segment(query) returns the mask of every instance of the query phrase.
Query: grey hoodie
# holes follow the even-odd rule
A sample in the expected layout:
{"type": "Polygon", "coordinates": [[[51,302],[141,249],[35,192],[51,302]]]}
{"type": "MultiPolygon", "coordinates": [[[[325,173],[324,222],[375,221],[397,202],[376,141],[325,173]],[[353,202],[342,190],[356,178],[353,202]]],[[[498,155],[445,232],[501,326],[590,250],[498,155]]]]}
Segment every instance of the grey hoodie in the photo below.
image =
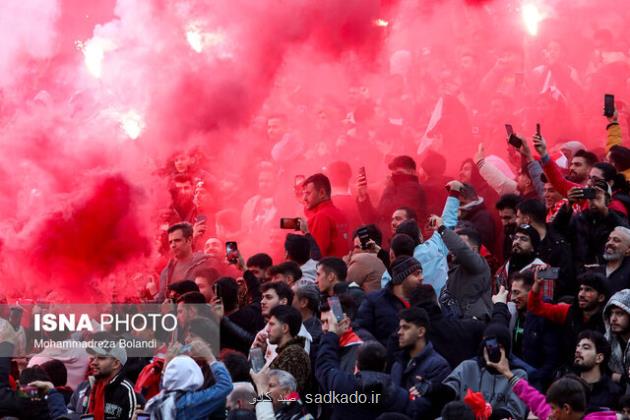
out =
{"type": "Polygon", "coordinates": [[[621,309],[630,315],[630,289],[625,289],[616,293],[610,298],[605,307],[603,313],[604,320],[606,331],[606,339],[611,343],[611,357],[609,363],[609,367],[613,373],[622,374],[627,371],[630,366],[630,340],[624,347],[622,342],[618,336],[612,333],[609,320],[611,311],[613,306],[621,309]]]}

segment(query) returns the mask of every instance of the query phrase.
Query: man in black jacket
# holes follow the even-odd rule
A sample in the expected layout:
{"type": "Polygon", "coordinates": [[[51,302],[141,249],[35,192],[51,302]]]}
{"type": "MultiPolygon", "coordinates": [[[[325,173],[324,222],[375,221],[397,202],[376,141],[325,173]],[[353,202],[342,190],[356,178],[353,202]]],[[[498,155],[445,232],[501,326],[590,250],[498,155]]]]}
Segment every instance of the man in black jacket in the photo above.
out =
{"type": "Polygon", "coordinates": [[[127,355],[125,349],[118,346],[113,346],[108,348],[98,347],[87,348],[87,352],[94,357],[90,364],[95,380],[94,384],[90,384],[85,391],[87,398],[83,400],[82,412],[77,414],[94,414],[96,418],[101,413],[102,418],[111,419],[131,419],[138,405],[138,400],[131,383],[123,377],[122,369],[127,360],[127,355]]]}
{"type": "Polygon", "coordinates": [[[481,237],[481,244],[494,255],[500,255],[501,244],[497,244],[497,227],[494,218],[486,206],[482,197],[479,197],[473,186],[469,184],[465,184],[461,191],[460,202],[460,220],[468,223],[475,228],[481,237]]]}
{"type": "Polygon", "coordinates": [[[360,215],[364,223],[374,223],[385,233],[390,231],[391,218],[395,210],[405,207],[412,209],[415,213],[419,220],[425,220],[426,214],[426,199],[424,191],[420,184],[416,171],[416,164],[412,157],[402,155],[393,159],[388,167],[391,172],[390,179],[381,196],[378,206],[374,208],[367,191],[367,180],[364,175],[359,176],[357,183],[357,203],[360,215]]]}
{"type": "Polygon", "coordinates": [[[539,233],[540,241],[537,251],[540,259],[551,266],[559,268],[559,276],[554,289],[554,295],[556,299],[566,295],[574,296],[577,292],[577,288],[575,285],[575,274],[571,246],[564,237],[559,234],[550,226],[546,222],[546,215],[547,211],[543,202],[536,199],[527,199],[518,204],[517,209],[517,222],[519,226],[525,224],[531,226],[539,233]]]}
{"type": "Polygon", "coordinates": [[[341,369],[339,355],[339,332],[336,317],[329,311],[323,314],[324,323],[328,326],[329,331],[322,336],[321,344],[318,354],[315,369],[315,376],[321,387],[324,395],[339,395],[337,400],[331,404],[332,412],[330,418],[334,420],[347,418],[374,419],[383,413],[392,412],[411,414],[412,407],[410,403],[408,391],[394,384],[390,376],[384,372],[386,367],[387,353],[383,345],[373,341],[361,344],[358,353],[356,367],[357,373],[346,372],[341,369]],[[359,403],[345,403],[340,399],[351,395],[356,395],[359,403]]]}
{"type": "MultiPolygon", "coordinates": [[[[482,338],[486,323],[480,320],[469,318],[455,318],[444,315],[438,303],[435,291],[431,285],[421,285],[413,292],[410,302],[413,306],[417,306],[426,310],[432,327],[428,333],[428,338],[433,344],[435,348],[448,362],[451,367],[457,366],[462,362],[475,356],[482,338]]],[[[505,302],[497,298],[493,306],[492,317],[493,322],[508,326],[510,318],[510,313],[505,302]]],[[[507,293],[504,292],[504,298],[507,299],[507,293]]]]}

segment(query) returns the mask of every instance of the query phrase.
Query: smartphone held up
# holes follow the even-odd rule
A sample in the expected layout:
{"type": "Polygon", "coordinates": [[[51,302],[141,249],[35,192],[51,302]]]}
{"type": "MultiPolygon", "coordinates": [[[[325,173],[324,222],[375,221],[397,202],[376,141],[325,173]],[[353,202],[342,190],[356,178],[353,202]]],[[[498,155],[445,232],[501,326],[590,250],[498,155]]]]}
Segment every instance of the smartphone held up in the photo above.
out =
{"type": "Polygon", "coordinates": [[[238,243],[233,241],[229,241],[225,243],[226,247],[226,257],[229,263],[231,264],[235,264],[238,262],[239,256],[237,244],[238,243]]]}

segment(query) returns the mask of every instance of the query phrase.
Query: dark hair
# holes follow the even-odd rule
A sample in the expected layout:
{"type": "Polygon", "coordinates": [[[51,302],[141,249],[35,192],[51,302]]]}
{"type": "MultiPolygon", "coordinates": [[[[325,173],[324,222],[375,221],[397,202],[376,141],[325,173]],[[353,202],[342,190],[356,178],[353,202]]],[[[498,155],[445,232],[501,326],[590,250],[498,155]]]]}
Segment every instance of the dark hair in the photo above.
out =
{"type": "Polygon", "coordinates": [[[50,382],[51,380],[49,376],[43,368],[39,365],[34,365],[34,366],[23,369],[19,377],[19,381],[22,386],[24,386],[32,382],[37,381],[43,381],[50,382]]]}
{"type": "Polygon", "coordinates": [[[586,339],[590,341],[594,344],[595,350],[597,354],[602,354],[604,358],[600,366],[605,367],[608,365],[608,361],[611,355],[611,346],[607,339],[606,339],[604,335],[597,331],[591,330],[584,330],[579,334],[577,340],[577,344],[581,339],[586,339]]]}
{"type": "Polygon", "coordinates": [[[418,307],[411,307],[406,309],[401,310],[399,314],[399,319],[415,325],[419,327],[424,327],[428,330],[430,327],[430,322],[428,314],[425,309],[418,307]]]}
{"type": "Polygon", "coordinates": [[[574,154],[573,157],[579,157],[584,158],[588,166],[593,166],[598,160],[597,156],[594,153],[581,149],[574,154]]]}
{"type": "Polygon", "coordinates": [[[357,367],[359,371],[367,371],[384,372],[385,370],[387,359],[387,352],[384,346],[380,343],[376,341],[367,341],[360,345],[357,354],[357,367]]]}
{"type": "Polygon", "coordinates": [[[280,299],[286,299],[288,306],[292,304],[294,294],[292,290],[285,282],[279,281],[275,281],[271,282],[266,282],[261,285],[261,294],[271,289],[273,289],[280,299]]]}
{"type": "Polygon", "coordinates": [[[192,291],[183,294],[177,298],[177,303],[192,304],[208,304],[203,294],[199,292],[192,291]]]}
{"type": "Polygon", "coordinates": [[[413,253],[416,246],[416,241],[408,235],[403,233],[400,233],[393,236],[390,242],[390,246],[392,251],[396,257],[405,256],[413,256],[413,253]]]}
{"type": "Polygon", "coordinates": [[[267,254],[263,253],[259,253],[252,256],[247,260],[246,265],[248,267],[257,267],[265,270],[273,265],[272,258],[267,254]]]}
{"type": "Polygon", "coordinates": [[[630,150],[626,147],[618,145],[610,147],[610,161],[615,167],[618,171],[624,171],[630,167],[630,150]]]}
{"type": "Polygon", "coordinates": [[[511,209],[516,211],[518,205],[521,201],[521,197],[515,194],[505,194],[500,196],[499,200],[496,203],[495,208],[498,210],[511,209]]]}
{"type": "Polygon", "coordinates": [[[512,283],[516,281],[522,281],[524,285],[528,288],[532,287],[535,281],[533,271],[529,270],[523,271],[518,271],[511,273],[510,278],[512,283]]]}
{"type": "Polygon", "coordinates": [[[302,272],[299,265],[293,261],[286,261],[282,263],[274,266],[273,266],[268,269],[268,275],[272,277],[279,274],[286,275],[291,275],[295,281],[299,280],[302,276],[302,272]]]}
{"type": "Polygon", "coordinates": [[[305,236],[296,234],[288,233],[284,243],[284,247],[288,255],[289,259],[296,262],[300,265],[304,264],[310,259],[310,255],[311,247],[309,240],[305,236]]]}
{"type": "Polygon", "coordinates": [[[417,220],[417,213],[412,208],[408,207],[399,207],[395,209],[397,210],[396,211],[400,210],[405,211],[407,219],[410,219],[417,220]]]}
{"type": "Polygon", "coordinates": [[[426,284],[421,284],[412,291],[410,298],[410,303],[412,306],[416,306],[424,308],[433,306],[433,305],[437,304],[437,296],[435,290],[432,285],[426,284]]]}
{"type": "Polygon", "coordinates": [[[382,233],[378,227],[374,224],[368,224],[358,227],[353,233],[353,239],[357,237],[359,229],[366,229],[370,239],[374,240],[375,243],[380,246],[382,245],[382,233]]]}
{"type": "Polygon", "coordinates": [[[586,393],[583,385],[579,379],[567,376],[557,380],[548,388],[546,395],[546,401],[561,407],[566,404],[570,406],[574,412],[584,412],[586,407],[586,393]]]}
{"type": "Polygon", "coordinates": [[[319,261],[318,266],[321,266],[324,271],[328,274],[332,272],[336,275],[339,281],[345,281],[347,274],[347,266],[345,262],[341,259],[336,257],[325,257],[319,261]]]}
{"type": "Polygon", "coordinates": [[[222,361],[230,374],[233,383],[236,382],[251,382],[250,369],[250,365],[248,359],[243,353],[233,350],[226,350],[222,355],[222,361]]]}
{"type": "Polygon", "coordinates": [[[201,277],[207,280],[209,284],[213,283],[220,276],[219,272],[215,269],[213,268],[203,267],[195,271],[194,278],[201,277]]]}
{"type": "Polygon", "coordinates": [[[456,233],[461,236],[465,236],[471,241],[474,246],[480,247],[481,245],[481,237],[479,233],[475,229],[469,228],[462,228],[464,229],[459,229],[456,233]]]}
{"type": "Polygon", "coordinates": [[[628,394],[627,394],[620,397],[618,405],[621,408],[630,408],[630,395],[628,394]]]}
{"type": "Polygon", "coordinates": [[[193,234],[193,225],[187,222],[181,222],[170,226],[167,230],[167,234],[170,234],[178,230],[182,230],[183,235],[185,239],[189,239],[192,238],[193,234]]]}
{"type": "Polygon", "coordinates": [[[447,404],[443,407],[441,414],[442,420],[475,420],[475,416],[473,412],[467,404],[462,401],[452,401],[447,404]]]}
{"type": "Polygon", "coordinates": [[[301,315],[299,311],[289,304],[290,305],[278,305],[271,309],[270,313],[270,317],[274,317],[280,322],[289,326],[289,334],[293,337],[297,336],[301,328],[302,323],[302,319],[301,315]]]}
{"type": "Polygon", "coordinates": [[[331,196],[331,185],[329,179],[324,174],[318,173],[313,175],[312,175],[305,180],[302,185],[305,186],[311,183],[313,184],[315,189],[319,191],[320,189],[324,189],[326,196],[331,196]]]}
{"type": "Polygon", "coordinates": [[[64,386],[67,384],[67,369],[64,364],[64,363],[56,359],[52,359],[40,365],[41,367],[51,379],[51,381],[55,387],[64,386]]]}
{"type": "Polygon", "coordinates": [[[238,307],[238,284],[234,278],[228,277],[222,277],[216,282],[219,293],[223,301],[224,308],[226,313],[231,311],[238,307]]]}
{"type": "Polygon", "coordinates": [[[175,183],[193,183],[193,181],[192,177],[186,174],[181,173],[176,175],[172,178],[172,182],[175,183]]]}
{"type": "Polygon", "coordinates": [[[598,162],[593,165],[593,167],[598,169],[602,171],[604,180],[608,182],[614,179],[616,174],[617,174],[617,171],[613,165],[607,162],[598,162]]]}
{"type": "Polygon", "coordinates": [[[192,280],[180,280],[182,281],[175,282],[169,285],[167,289],[168,291],[172,291],[176,293],[180,296],[187,293],[192,292],[199,292],[200,290],[197,284],[192,280]]]}
{"type": "Polygon", "coordinates": [[[547,212],[545,204],[540,200],[536,199],[527,199],[522,201],[518,205],[517,210],[521,212],[521,214],[525,215],[531,218],[535,223],[544,225],[546,222],[546,214],[547,212]]]}

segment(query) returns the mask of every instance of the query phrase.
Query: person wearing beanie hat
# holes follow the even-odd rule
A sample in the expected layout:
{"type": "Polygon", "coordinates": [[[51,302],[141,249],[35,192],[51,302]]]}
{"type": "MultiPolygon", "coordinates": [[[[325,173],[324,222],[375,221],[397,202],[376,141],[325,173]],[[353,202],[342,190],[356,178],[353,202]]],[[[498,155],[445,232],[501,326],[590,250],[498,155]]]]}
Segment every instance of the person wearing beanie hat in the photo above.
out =
{"type": "Polygon", "coordinates": [[[501,414],[495,418],[515,418],[522,419],[526,418],[527,408],[525,404],[512,390],[512,382],[496,369],[492,367],[487,348],[498,348],[501,355],[508,359],[514,381],[527,378],[527,374],[523,369],[517,368],[512,364],[511,355],[511,339],[508,327],[497,322],[492,322],[485,328],[480,349],[481,355],[473,359],[466,360],[456,367],[443,383],[451,393],[452,399],[464,400],[468,391],[479,392],[486,396],[487,401],[492,407],[492,412],[496,415],[501,414]]]}
{"type": "Polygon", "coordinates": [[[590,270],[578,276],[576,282],[579,286],[579,292],[575,301],[570,304],[564,303],[552,304],[543,301],[542,290],[542,280],[536,274],[534,284],[528,295],[528,311],[535,315],[547,319],[561,327],[561,340],[562,348],[559,354],[566,356],[563,362],[569,365],[573,363],[573,356],[577,342],[577,338],[583,330],[593,330],[604,334],[605,330],[603,315],[604,306],[607,298],[606,280],[605,275],[597,271],[590,270]]]}
{"type": "MultiPolygon", "coordinates": [[[[495,289],[499,286],[504,286],[507,290],[511,290],[511,275],[516,272],[523,272],[537,266],[545,265],[545,263],[537,257],[537,253],[541,240],[538,231],[530,225],[522,224],[516,228],[512,244],[512,253],[509,259],[498,270],[496,276],[496,281],[492,284],[495,289]]],[[[499,290],[494,290],[495,293],[499,290]]]]}
{"type": "Polygon", "coordinates": [[[350,283],[355,283],[368,293],[381,289],[381,279],[383,274],[386,270],[386,268],[382,261],[375,254],[367,253],[360,253],[352,255],[348,264],[347,281],[350,283]]]}
{"type": "Polygon", "coordinates": [[[398,318],[400,310],[411,307],[409,301],[413,292],[422,283],[423,277],[421,264],[411,256],[402,256],[395,259],[390,266],[390,272],[392,279],[384,288],[366,295],[357,312],[356,323],[359,327],[367,330],[380,342],[385,345],[392,334],[397,330],[399,323],[398,318]]]}

